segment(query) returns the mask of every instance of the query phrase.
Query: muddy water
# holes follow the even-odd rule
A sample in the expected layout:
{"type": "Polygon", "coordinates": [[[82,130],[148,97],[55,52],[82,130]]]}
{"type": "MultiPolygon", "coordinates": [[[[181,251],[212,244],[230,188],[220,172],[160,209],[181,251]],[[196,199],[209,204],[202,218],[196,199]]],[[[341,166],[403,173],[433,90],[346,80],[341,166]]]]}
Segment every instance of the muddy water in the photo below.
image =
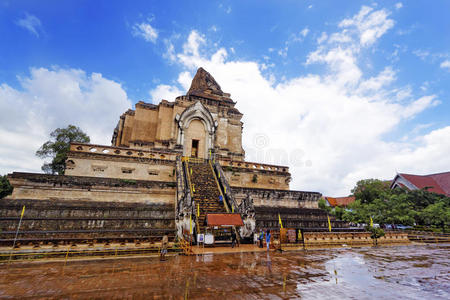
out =
{"type": "Polygon", "coordinates": [[[274,253],[247,253],[198,256],[194,257],[174,256],[163,262],[153,258],[88,261],[69,261],[65,267],[63,263],[14,263],[7,269],[6,265],[0,265],[0,298],[101,299],[146,299],[150,298],[171,299],[297,299],[450,299],[450,245],[430,245],[428,246],[407,246],[353,249],[338,249],[274,253]]]}

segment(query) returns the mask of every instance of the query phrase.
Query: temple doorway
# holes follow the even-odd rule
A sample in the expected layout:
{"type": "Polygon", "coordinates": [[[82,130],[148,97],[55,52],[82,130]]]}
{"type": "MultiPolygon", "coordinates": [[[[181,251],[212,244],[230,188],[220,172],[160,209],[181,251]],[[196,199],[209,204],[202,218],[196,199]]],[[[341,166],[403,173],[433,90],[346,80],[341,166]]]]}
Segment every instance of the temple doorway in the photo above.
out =
{"type": "Polygon", "coordinates": [[[188,125],[184,135],[183,152],[185,156],[200,158],[207,158],[207,141],[206,143],[207,134],[205,126],[203,122],[199,119],[193,119],[188,125]]]}
{"type": "Polygon", "coordinates": [[[192,140],[191,157],[195,157],[198,158],[198,154],[199,140],[194,139],[192,140]]]}

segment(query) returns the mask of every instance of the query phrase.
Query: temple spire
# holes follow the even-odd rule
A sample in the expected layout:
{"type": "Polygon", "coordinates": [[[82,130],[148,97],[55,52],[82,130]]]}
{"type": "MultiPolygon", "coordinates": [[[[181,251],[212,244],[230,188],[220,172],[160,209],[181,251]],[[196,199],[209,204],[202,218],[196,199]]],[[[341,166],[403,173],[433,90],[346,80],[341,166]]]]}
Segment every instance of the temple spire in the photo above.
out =
{"type": "Polygon", "coordinates": [[[213,94],[221,96],[224,94],[220,86],[209,72],[200,67],[197,72],[193,79],[189,91],[186,93],[189,95],[213,94]]]}

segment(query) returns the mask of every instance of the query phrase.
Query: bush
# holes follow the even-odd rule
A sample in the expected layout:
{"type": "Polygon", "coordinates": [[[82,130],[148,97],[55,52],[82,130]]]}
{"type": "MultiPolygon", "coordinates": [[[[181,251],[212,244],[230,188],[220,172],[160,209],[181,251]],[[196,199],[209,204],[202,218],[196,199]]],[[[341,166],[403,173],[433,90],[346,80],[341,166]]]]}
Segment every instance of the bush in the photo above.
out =
{"type": "Polygon", "coordinates": [[[375,240],[375,244],[377,245],[377,239],[381,237],[385,236],[385,233],[383,229],[369,226],[365,228],[367,229],[366,230],[371,233],[371,238],[375,240]]]}

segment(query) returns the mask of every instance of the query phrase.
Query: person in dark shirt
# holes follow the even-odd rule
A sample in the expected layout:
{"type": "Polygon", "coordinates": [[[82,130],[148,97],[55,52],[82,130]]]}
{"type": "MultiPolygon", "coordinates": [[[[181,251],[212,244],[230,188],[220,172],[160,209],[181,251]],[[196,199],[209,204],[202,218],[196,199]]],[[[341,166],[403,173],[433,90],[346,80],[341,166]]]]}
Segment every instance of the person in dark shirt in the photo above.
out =
{"type": "Polygon", "coordinates": [[[234,248],[236,244],[237,240],[235,231],[233,229],[231,234],[232,242],[232,248],[234,248]]]}
{"type": "Polygon", "coordinates": [[[260,232],[259,239],[259,247],[262,248],[263,248],[264,233],[262,229],[260,232]]]}

